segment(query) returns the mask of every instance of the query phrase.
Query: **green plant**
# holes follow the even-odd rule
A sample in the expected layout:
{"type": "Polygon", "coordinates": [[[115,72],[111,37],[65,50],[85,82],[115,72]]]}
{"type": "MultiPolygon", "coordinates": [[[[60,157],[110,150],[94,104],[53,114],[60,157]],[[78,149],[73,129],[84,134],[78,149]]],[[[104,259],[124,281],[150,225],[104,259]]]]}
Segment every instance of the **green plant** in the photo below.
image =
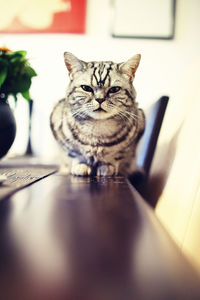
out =
{"type": "Polygon", "coordinates": [[[0,50],[0,94],[4,94],[6,97],[10,95],[14,97],[15,101],[17,101],[17,94],[20,93],[26,100],[30,100],[30,96],[29,91],[31,84],[32,77],[37,76],[35,71],[30,65],[26,56],[27,52],[25,51],[12,51],[5,47],[1,47],[0,50]]]}

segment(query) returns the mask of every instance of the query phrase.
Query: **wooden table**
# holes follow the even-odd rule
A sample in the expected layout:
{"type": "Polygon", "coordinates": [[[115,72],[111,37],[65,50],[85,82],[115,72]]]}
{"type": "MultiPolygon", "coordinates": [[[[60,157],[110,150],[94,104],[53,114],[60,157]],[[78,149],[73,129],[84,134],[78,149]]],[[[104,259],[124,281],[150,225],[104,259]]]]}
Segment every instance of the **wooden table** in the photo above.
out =
{"type": "Polygon", "coordinates": [[[200,299],[200,280],[198,275],[165,231],[152,210],[124,177],[108,178],[82,178],[53,174],[19,191],[12,196],[0,202],[0,300],[121,300],[146,299],[159,300],[185,299],[196,300],[200,299]]]}

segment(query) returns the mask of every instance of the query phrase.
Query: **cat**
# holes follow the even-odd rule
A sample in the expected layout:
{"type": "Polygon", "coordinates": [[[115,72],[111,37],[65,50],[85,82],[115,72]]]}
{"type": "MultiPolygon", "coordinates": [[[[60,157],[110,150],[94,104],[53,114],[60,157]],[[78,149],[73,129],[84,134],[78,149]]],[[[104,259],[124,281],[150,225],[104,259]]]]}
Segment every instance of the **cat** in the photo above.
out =
{"type": "Polygon", "coordinates": [[[61,173],[79,176],[115,176],[120,174],[127,175],[131,174],[136,167],[135,160],[135,152],[136,146],[145,128],[145,118],[143,110],[138,108],[138,104],[135,100],[136,96],[136,92],[132,83],[142,55],[137,54],[124,63],[115,63],[111,61],[89,62],[82,61],[69,52],[64,52],[65,63],[69,73],[70,81],[66,94],[66,97],[58,102],[53,109],[50,118],[50,126],[54,136],[61,147],[63,159],[60,169],[61,173]]]}

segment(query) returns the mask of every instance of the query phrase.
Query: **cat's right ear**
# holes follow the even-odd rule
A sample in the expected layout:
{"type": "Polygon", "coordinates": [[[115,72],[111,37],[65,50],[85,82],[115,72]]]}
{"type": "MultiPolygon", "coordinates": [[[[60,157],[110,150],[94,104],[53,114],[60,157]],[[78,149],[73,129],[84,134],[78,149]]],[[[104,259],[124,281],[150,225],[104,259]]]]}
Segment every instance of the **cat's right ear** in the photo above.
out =
{"type": "Polygon", "coordinates": [[[84,70],[86,68],[86,64],[85,62],[80,60],[75,56],[72,53],[66,52],[64,54],[65,63],[67,68],[69,72],[70,78],[73,79],[74,75],[76,72],[84,70]]]}
{"type": "Polygon", "coordinates": [[[127,61],[123,63],[120,64],[119,68],[122,73],[128,76],[130,81],[132,81],[134,79],[135,73],[138,67],[140,62],[141,56],[140,54],[137,54],[131,58],[127,61]]]}

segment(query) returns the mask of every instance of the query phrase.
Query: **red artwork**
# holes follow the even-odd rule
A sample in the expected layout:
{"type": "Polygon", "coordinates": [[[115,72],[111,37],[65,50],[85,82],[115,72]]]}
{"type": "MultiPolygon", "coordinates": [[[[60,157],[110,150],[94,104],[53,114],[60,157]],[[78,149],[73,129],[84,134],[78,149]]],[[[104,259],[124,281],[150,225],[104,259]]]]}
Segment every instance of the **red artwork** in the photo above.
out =
{"type": "Polygon", "coordinates": [[[8,1],[2,1],[0,8],[1,12],[0,25],[0,32],[3,33],[84,33],[85,31],[86,0],[18,0],[10,0],[8,5],[8,1]]]}

